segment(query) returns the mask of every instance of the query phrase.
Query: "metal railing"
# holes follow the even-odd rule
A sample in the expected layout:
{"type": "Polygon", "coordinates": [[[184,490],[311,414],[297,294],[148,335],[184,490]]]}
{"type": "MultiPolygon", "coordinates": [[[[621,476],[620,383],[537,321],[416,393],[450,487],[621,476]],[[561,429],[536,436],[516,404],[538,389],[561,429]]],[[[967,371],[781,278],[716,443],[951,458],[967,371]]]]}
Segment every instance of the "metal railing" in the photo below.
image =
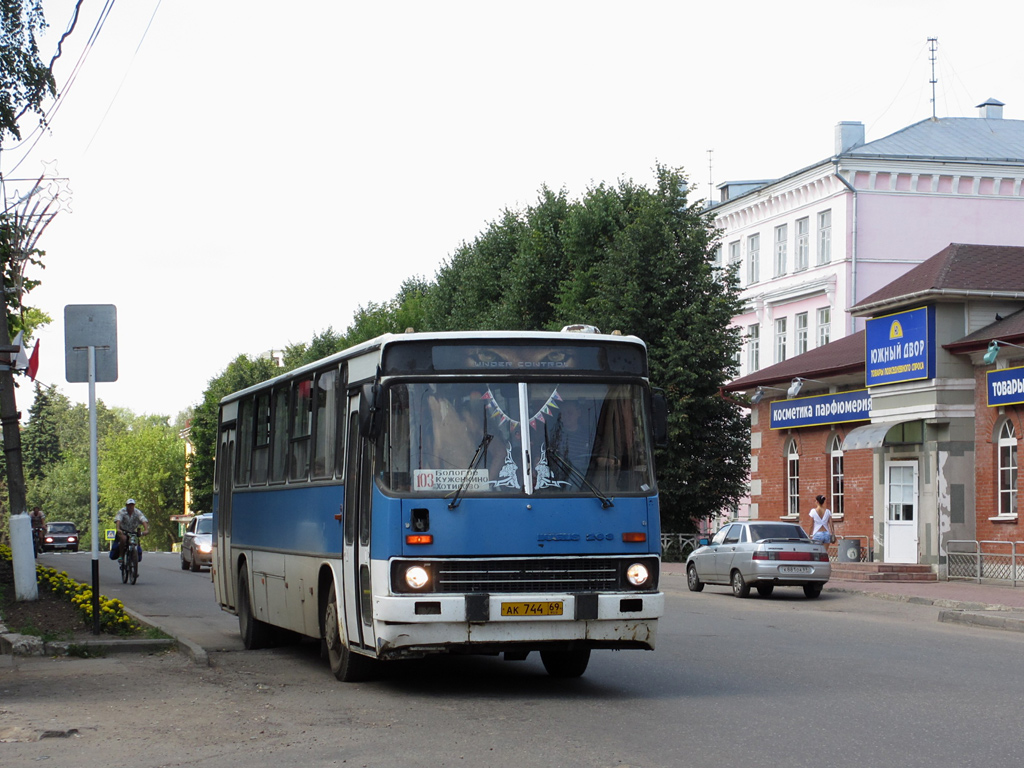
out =
{"type": "Polygon", "coordinates": [[[1024,562],[1018,553],[1024,554],[1024,542],[960,540],[951,540],[946,542],[947,565],[946,570],[946,580],[957,579],[973,580],[979,583],[984,579],[1010,581],[1015,587],[1020,582],[1024,582],[1024,562]],[[1008,552],[1000,551],[1007,548],[1008,552]]]}
{"type": "MultiPolygon", "coordinates": [[[[701,534],[687,534],[661,533],[661,556],[663,562],[685,562],[690,553],[699,546],[698,541],[702,536],[701,534]]],[[[707,535],[702,535],[707,539],[707,535]]]]}
{"type": "MultiPolygon", "coordinates": [[[[685,562],[690,553],[699,546],[698,541],[701,537],[710,538],[705,534],[685,534],[661,533],[661,556],[663,562],[685,562]]],[[[830,561],[834,563],[851,561],[847,560],[839,561],[839,551],[842,540],[863,540],[863,543],[859,543],[859,562],[866,562],[872,559],[872,553],[870,549],[871,539],[866,535],[843,535],[838,538],[836,543],[827,547],[830,561]]]]}

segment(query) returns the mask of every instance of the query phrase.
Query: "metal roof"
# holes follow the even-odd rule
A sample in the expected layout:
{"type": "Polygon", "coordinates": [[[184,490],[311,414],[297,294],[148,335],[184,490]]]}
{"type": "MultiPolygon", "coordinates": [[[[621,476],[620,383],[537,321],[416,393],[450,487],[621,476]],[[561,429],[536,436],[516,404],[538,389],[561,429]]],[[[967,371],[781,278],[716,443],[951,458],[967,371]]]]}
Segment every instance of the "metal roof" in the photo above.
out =
{"type": "Polygon", "coordinates": [[[887,157],[995,162],[1001,161],[1024,162],[1024,120],[1015,120],[984,118],[930,118],[913,124],[885,137],[862,145],[842,153],[841,157],[859,158],[878,158],[887,157]]]}

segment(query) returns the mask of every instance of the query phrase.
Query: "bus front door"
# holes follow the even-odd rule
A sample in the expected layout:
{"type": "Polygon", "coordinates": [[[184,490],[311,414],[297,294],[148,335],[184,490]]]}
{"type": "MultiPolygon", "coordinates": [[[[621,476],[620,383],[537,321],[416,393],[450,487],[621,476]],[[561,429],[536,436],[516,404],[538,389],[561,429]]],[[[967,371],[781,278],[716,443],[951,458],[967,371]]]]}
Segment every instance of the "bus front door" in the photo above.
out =
{"type": "Polygon", "coordinates": [[[359,435],[359,395],[356,391],[350,398],[345,499],[343,565],[344,591],[344,622],[350,646],[360,646],[370,649],[376,647],[372,618],[372,596],[370,568],[371,505],[373,481],[373,460],[372,443],[359,435]]]}
{"type": "Polygon", "coordinates": [[[216,476],[215,481],[217,492],[216,519],[216,529],[214,533],[215,556],[213,564],[215,592],[218,603],[224,606],[235,607],[235,585],[231,562],[231,536],[233,477],[234,457],[236,434],[234,422],[221,429],[215,472],[216,476]]]}

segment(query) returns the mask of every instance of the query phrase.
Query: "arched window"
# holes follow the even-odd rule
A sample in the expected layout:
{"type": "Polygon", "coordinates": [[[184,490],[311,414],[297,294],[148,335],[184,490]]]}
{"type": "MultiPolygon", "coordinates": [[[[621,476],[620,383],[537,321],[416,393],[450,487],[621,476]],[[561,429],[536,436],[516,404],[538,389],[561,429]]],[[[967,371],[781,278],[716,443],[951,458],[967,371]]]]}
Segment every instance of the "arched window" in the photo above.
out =
{"type": "Polygon", "coordinates": [[[787,501],[787,515],[799,517],[800,513],[799,486],[799,468],[800,460],[795,440],[790,440],[786,454],[787,501]]]}
{"type": "Polygon", "coordinates": [[[844,455],[842,449],[842,439],[837,435],[832,438],[830,446],[831,494],[831,509],[834,515],[841,517],[844,513],[844,455]]]}
{"type": "Polygon", "coordinates": [[[999,504],[998,515],[1003,516],[1016,516],[1017,512],[1017,441],[1012,423],[1008,419],[1003,425],[1000,431],[998,444],[999,456],[998,478],[999,492],[999,504]]]}

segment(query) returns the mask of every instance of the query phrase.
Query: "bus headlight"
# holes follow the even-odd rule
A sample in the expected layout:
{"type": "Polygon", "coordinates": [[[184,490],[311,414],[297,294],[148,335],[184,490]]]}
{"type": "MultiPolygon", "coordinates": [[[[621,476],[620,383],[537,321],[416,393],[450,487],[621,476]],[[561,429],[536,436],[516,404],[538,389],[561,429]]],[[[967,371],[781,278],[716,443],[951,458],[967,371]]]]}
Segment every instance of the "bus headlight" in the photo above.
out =
{"type": "Polygon", "coordinates": [[[412,590],[421,590],[429,583],[429,574],[426,568],[420,565],[416,565],[408,568],[405,572],[405,582],[412,590]]]}
{"type": "Polygon", "coordinates": [[[626,573],[626,577],[631,586],[640,587],[646,584],[651,576],[648,569],[643,563],[634,563],[627,568],[626,573]]]}

